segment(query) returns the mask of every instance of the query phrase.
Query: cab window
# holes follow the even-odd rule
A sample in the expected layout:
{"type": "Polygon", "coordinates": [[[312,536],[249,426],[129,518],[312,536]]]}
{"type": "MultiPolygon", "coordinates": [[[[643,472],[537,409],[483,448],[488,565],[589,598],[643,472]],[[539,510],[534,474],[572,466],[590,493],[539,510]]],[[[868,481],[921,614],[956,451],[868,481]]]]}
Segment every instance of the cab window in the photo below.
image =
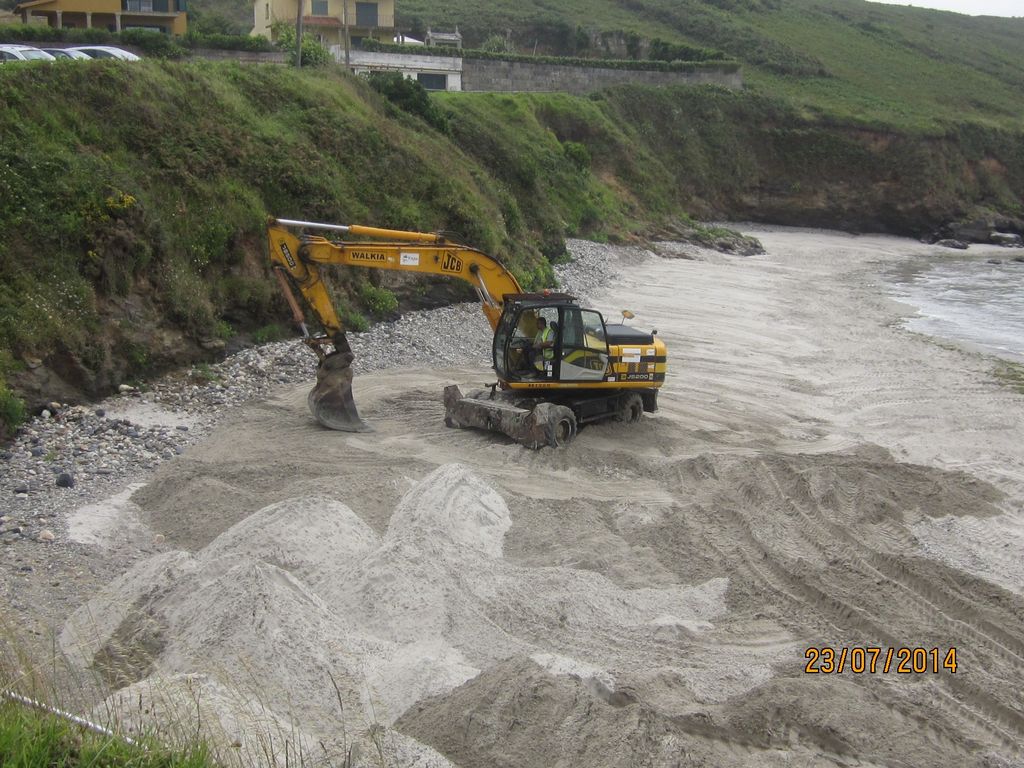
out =
{"type": "Polygon", "coordinates": [[[561,340],[561,356],[560,379],[568,381],[598,381],[604,378],[608,364],[608,351],[603,320],[599,313],[574,307],[565,307],[562,311],[561,340]]]}

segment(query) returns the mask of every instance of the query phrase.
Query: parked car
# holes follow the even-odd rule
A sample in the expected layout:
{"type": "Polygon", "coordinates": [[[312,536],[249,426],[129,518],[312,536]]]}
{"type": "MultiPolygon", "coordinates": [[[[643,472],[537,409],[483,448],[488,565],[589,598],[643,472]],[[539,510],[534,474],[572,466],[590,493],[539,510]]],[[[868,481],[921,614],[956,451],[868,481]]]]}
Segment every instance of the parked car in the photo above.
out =
{"type": "Polygon", "coordinates": [[[141,58],[135,54],[113,46],[80,46],[64,49],[67,51],[76,51],[81,52],[94,59],[117,59],[129,61],[137,61],[141,58]]]}
{"type": "Polygon", "coordinates": [[[54,61],[55,57],[37,48],[31,46],[16,44],[4,44],[0,46],[0,63],[4,63],[10,61],[20,61],[43,60],[54,61]]]}
{"type": "Polygon", "coordinates": [[[84,52],[72,49],[54,48],[43,48],[42,50],[57,59],[67,59],[90,60],[93,58],[84,52]]]}

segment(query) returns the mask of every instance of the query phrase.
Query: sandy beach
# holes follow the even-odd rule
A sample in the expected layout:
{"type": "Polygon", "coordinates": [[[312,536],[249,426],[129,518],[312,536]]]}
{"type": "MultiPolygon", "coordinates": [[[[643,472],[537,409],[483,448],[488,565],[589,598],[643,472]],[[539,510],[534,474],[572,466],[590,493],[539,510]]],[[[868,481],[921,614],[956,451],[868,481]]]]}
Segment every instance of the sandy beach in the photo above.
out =
{"type": "Polygon", "coordinates": [[[607,247],[617,275],[588,299],[610,319],[629,308],[639,326],[656,328],[669,348],[669,372],[657,412],[636,425],[590,425],[567,449],[531,451],[497,435],[445,428],[441,391],[445,383],[480,385],[494,375],[483,367],[402,368],[356,375],[355,398],[375,433],[345,434],[323,431],[308,416],[305,384],[235,410],[210,436],[167,464],[104,519],[88,508],[65,520],[67,530],[84,531],[83,556],[133,565],[73,611],[58,640],[73,669],[99,672],[110,696],[93,715],[114,711],[129,723],[173,722],[184,733],[202,732],[249,764],[285,763],[284,744],[314,763],[414,766],[1024,766],[1024,397],[995,378],[992,358],[902,328],[910,309],[887,297],[885,270],[944,255],[942,249],[892,237],[753,227],[768,253],[744,258],[665,243],[648,252],[607,247]],[[103,526],[131,527],[130,554],[113,551],[103,526]],[[885,663],[889,649],[907,649],[906,673],[885,663]],[[880,648],[874,671],[852,669],[869,652],[880,648]],[[843,671],[828,672],[826,648],[844,657],[843,671]]]}

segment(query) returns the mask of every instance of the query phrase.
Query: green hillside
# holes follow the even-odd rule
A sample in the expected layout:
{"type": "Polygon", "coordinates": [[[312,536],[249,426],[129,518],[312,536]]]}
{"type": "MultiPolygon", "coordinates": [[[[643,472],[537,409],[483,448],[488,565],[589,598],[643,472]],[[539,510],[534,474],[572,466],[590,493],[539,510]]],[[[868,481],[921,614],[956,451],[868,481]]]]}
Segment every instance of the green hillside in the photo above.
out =
{"type": "Polygon", "coordinates": [[[402,28],[459,27],[469,45],[477,45],[492,35],[510,33],[519,51],[585,55],[608,55],[616,40],[624,42],[617,53],[642,55],[646,42],[656,40],[715,48],[744,63],[746,83],[759,92],[785,95],[792,103],[823,119],[855,120],[870,125],[894,125],[942,132],[946,123],[966,120],[1011,127],[1024,126],[1024,19],[979,17],[854,0],[563,0],[559,3],[537,0],[401,0],[396,7],[402,28]]]}

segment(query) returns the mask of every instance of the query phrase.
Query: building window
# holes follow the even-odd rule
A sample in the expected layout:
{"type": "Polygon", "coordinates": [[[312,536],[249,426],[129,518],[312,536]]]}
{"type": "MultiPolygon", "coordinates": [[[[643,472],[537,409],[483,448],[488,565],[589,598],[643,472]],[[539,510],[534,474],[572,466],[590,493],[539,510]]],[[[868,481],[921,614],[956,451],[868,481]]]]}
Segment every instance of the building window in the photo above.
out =
{"type": "Polygon", "coordinates": [[[152,0],[152,8],[154,12],[168,13],[169,4],[168,0],[152,0]]]}
{"type": "Polygon", "coordinates": [[[427,90],[447,90],[447,76],[443,74],[429,73],[417,73],[417,81],[427,90]]]}
{"type": "Polygon", "coordinates": [[[372,2],[356,2],[356,26],[363,28],[372,28],[378,26],[378,3],[372,2]]]}
{"type": "Polygon", "coordinates": [[[122,11],[147,12],[151,12],[154,10],[153,5],[153,0],[122,0],[122,11]]]}
{"type": "Polygon", "coordinates": [[[312,0],[312,16],[328,16],[328,0],[312,0]]]}

